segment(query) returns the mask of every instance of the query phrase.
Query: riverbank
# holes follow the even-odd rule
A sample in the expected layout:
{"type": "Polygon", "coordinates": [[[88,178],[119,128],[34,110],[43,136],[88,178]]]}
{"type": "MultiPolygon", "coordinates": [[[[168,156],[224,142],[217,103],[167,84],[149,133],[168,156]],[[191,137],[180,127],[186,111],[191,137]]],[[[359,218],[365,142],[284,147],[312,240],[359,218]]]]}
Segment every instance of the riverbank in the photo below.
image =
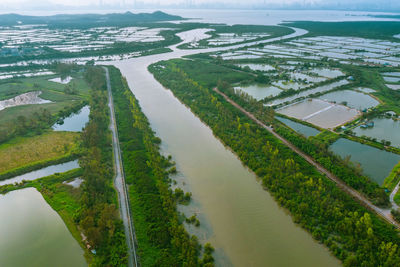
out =
{"type": "Polygon", "coordinates": [[[226,145],[232,148],[243,162],[248,166],[262,179],[263,183],[274,196],[277,202],[291,211],[294,221],[299,224],[312,234],[313,238],[326,245],[334,255],[345,263],[351,262],[355,264],[365,262],[366,258],[371,266],[384,262],[390,262],[394,260],[400,263],[400,257],[395,259],[387,253],[377,255],[376,251],[383,242],[400,243],[395,230],[389,225],[357,203],[349,196],[335,187],[333,183],[321,175],[304,160],[295,155],[286,148],[280,142],[254,123],[209,89],[201,86],[194,80],[190,79],[188,75],[173,62],[173,61],[158,63],[165,67],[160,69],[157,65],[150,66],[150,70],[163,85],[171,90],[178,99],[189,106],[191,110],[213,129],[214,134],[223,140],[226,145]],[[359,231],[351,230],[356,224],[361,226],[364,230],[359,231]],[[371,240],[366,234],[368,229],[373,235],[371,240]],[[365,241],[369,244],[372,249],[365,247],[365,241]]]}
{"type": "MultiPolygon", "coordinates": [[[[107,97],[104,72],[100,67],[88,67],[84,76],[87,83],[91,87],[90,98],[91,114],[90,119],[82,133],[71,134],[71,136],[78,136],[79,142],[74,140],[74,150],[79,151],[80,158],[79,163],[81,170],[68,172],[66,178],[81,176],[84,186],[77,188],[61,183],[60,174],[56,174],[45,180],[41,179],[30,182],[24,181],[17,185],[9,185],[2,187],[4,192],[30,186],[37,187],[44,197],[59,214],[67,225],[74,237],[84,249],[89,264],[94,266],[125,265],[127,260],[125,238],[121,220],[118,215],[117,208],[118,204],[117,195],[112,185],[113,176],[112,151],[112,144],[109,128],[109,114],[107,110],[107,97]]],[[[62,135],[62,133],[53,133],[55,135],[62,135]]],[[[28,137],[28,147],[30,142],[28,137]]]]}
{"type": "Polygon", "coordinates": [[[115,110],[126,178],[129,189],[130,202],[137,240],[140,264],[144,266],[158,265],[162,263],[169,266],[187,264],[191,265],[212,266],[213,259],[211,255],[212,251],[206,251],[203,258],[199,258],[201,251],[196,236],[190,236],[182,226],[176,207],[177,201],[169,186],[168,169],[171,165],[169,159],[162,157],[159,151],[160,138],[156,137],[132,92],[118,70],[114,67],[109,67],[110,71],[115,110]]]}

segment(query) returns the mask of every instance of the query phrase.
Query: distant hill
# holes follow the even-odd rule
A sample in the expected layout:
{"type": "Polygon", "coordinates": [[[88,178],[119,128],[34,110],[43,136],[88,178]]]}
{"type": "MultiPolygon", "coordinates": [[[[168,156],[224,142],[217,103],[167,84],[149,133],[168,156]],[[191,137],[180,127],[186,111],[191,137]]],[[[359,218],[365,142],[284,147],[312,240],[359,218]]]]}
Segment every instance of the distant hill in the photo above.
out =
{"type": "Polygon", "coordinates": [[[145,23],[164,21],[180,20],[184,19],[180,16],[170,15],[160,11],[158,11],[151,13],[140,13],[136,14],[129,12],[123,13],[101,14],[62,14],[50,16],[28,16],[16,14],[8,14],[0,15],[0,26],[9,26],[29,24],[45,24],[56,27],[71,27],[84,28],[96,26],[124,26],[135,25],[145,23]]]}

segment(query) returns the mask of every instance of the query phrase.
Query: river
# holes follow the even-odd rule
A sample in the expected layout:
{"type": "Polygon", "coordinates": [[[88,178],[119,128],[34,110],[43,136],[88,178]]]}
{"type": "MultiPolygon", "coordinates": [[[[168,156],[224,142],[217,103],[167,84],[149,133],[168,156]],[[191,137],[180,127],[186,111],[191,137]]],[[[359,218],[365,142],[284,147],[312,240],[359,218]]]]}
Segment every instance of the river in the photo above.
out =
{"type": "MultiPolygon", "coordinates": [[[[327,249],[313,240],[310,234],[294,224],[286,210],[280,208],[268,192],[264,190],[254,174],[248,170],[232,152],[223,146],[221,142],[215,138],[211,130],[204,124],[187,108],[174,97],[172,93],[161,86],[148,71],[147,67],[151,64],[161,60],[166,60],[200,52],[210,52],[218,49],[182,51],[173,46],[174,52],[114,62],[127,79],[129,85],[139,102],[153,129],[163,142],[161,148],[163,153],[172,155],[177,164],[177,168],[183,178],[186,185],[193,194],[193,201],[198,212],[204,234],[199,236],[202,242],[211,242],[216,249],[215,258],[218,266],[339,266],[339,261],[331,255],[327,249]]],[[[304,34],[303,30],[294,34],[304,34]]]]}

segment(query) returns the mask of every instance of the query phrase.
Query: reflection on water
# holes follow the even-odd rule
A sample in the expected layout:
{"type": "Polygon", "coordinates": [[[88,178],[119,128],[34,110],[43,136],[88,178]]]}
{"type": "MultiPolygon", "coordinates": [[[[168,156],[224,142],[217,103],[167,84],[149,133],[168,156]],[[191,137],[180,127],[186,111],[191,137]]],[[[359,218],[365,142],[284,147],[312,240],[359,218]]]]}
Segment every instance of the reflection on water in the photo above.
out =
{"type": "MultiPolygon", "coordinates": [[[[193,204],[188,207],[192,212],[197,212],[201,223],[200,229],[196,231],[202,242],[211,242],[216,249],[215,257],[217,266],[233,265],[238,266],[287,266],[338,266],[339,262],[320,244],[314,241],[310,235],[294,224],[290,216],[278,206],[269,193],[262,189],[254,174],[248,171],[231,151],[226,149],[213,135],[212,131],[205,125],[174,97],[172,93],[161,86],[146,69],[149,64],[198,52],[194,51],[177,51],[160,55],[144,57],[114,63],[126,78],[131,89],[139,101],[143,111],[148,118],[156,134],[163,140],[162,145],[163,153],[172,155],[187,187],[193,194],[193,204]]],[[[219,49],[209,49],[202,52],[216,51],[219,49]]]]}
{"type": "Polygon", "coordinates": [[[48,266],[69,267],[71,266],[78,267],[87,265],[83,256],[83,250],[72,236],[59,216],[45,201],[40,193],[36,189],[30,188],[14,191],[0,196],[0,266],[5,267],[48,266]]]}
{"type": "Polygon", "coordinates": [[[81,110],[74,114],[64,119],[63,124],[56,124],[53,126],[53,130],[58,131],[68,131],[77,132],[82,131],[86,124],[89,120],[89,116],[90,110],[89,106],[84,106],[81,110]]]}
{"type": "Polygon", "coordinates": [[[234,88],[244,92],[245,92],[257,100],[261,100],[267,97],[271,96],[275,96],[279,94],[282,90],[274,86],[263,86],[256,84],[258,85],[253,85],[236,87],[234,88]]]}
{"type": "Polygon", "coordinates": [[[342,105],[333,104],[319,99],[308,99],[308,100],[296,103],[277,110],[279,113],[302,120],[306,121],[322,128],[334,128],[345,123],[354,119],[361,114],[360,112],[354,109],[351,109],[342,105]]]}
{"type": "Polygon", "coordinates": [[[322,95],[318,98],[333,102],[340,103],[338,104],[345,102],[348,107],[354,108],[360,110],[366,109],[377,106],[380,102],[370,96],[369,95],[354,91],[349,90],[345,90],[343,91],[337,91],[322,95]]]}
{"type": "Polygon", "coordinates": [[[379,105],[379,101],[370,96],[369,95],[354,91],[349,90],[346,90],[342,91],[338,91],[326,94],[319,97],[321,99],[322,99],[341,104],[341,103],[346,102],[346,106],[360,110],[367,109],[379,105]]]}
{"type": "Polygon", "coordinates": [[[265,64],[238,64],[236,65],[242,68],[248,67],[252,70],[259,71],[271,71],[276,69],[273,66],[265,64]]]}
{"type": "Polygon", "coordinates": [[[364,135],[372,138],[376,138],[378,142],[383,139],[387,141],[390,141],[392,146],[400,147],[400,121],[391,119],[392,118],[386,118],[383,117],[379,118],[373,118],[374,127],[370,128],[364,128],[358,127],[353,130],[356,134],[356,135],[360,136],[364,135]]]}
{"type": "Polygon", "coordinates": [[[320,131],[316,129],[302,124],[282,117],[277,117],[275,118],[282,122],[295,131],[305,136],[305,137],[314,136],[320,133],[320,131]]]}
{"type": "Polygon", "coordinates": [[[337,87],[345,85],[349,83],[347,80],[344,79],[333,83],[317,87],[309,90],[303,91],[295,95],[291,96],[285,98],[277,99],[267,104],[270,105],[278,105],[287,102],[289,102],[301,97],[307,97],[308,95],[325,92],[333,89],[337,87]]]}
{"type": "Polygon", "coordinates": [[[34,180],[51,175],[55,174],[56,173],[61,173],[77,168],[79,168],[78,160],[74,160],[76,161],[72,161],[65,163],[50,166],[34,171],[18,176],[2,181],[0,181],[0,186],[2,185],[18,183],[24,180],[29,181],[34,180]]]}
{"type": "Polygon", "coordinates": [[[400,160],[400,155],[399,155],[362,144],[342,138],[341,138],[331,145],[330,149],[335,153],[342,157],[351,156],[350,160],[361,165],[363,172],[367,175],[374,181],[381,185],[383,184],[384,180],[390,173],[393,168],[400,160]]]}

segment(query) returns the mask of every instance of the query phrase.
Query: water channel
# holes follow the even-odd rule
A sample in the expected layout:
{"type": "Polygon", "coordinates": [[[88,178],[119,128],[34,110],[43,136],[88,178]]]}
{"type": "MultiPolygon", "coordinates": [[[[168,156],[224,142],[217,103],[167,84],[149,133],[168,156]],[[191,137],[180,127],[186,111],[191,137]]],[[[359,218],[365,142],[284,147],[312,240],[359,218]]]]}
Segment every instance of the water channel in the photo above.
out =
{"type": "MultiPolygon", "coordinates": [[[[214,137],[211,130],[205,125],[187,108],[176,99],[171,92],[160,85],[147,70],[148,65],[156,62],[186,55],[206,51],[202,50],[181,51],[174,48],[174,52],[166,54],[143,57],[123,61],[113,62],[126,78],[131,89],[139,101],[143,111],[149,120],[153,129],[162,140],[162,149],[165,154],[171,154],[176,162],[178,170],[193,194],[194,202],[197,206],[202,227],[206,233],[200,237],[201,242],[210,241],[216,249],[215,257],[217,266],[339,266],[339,261],[332,256],[324,246],[314,241],[310,234],[294,224],[289,214],[276,203],[268,192],[263,189],[255,175],[248,170],[232,152],[225,148],[219,140],[214,137]]],[[[217,51],[210,49],[206,52],[217,51]]]]}
{"type": "Polygon", "coordinates": [[[77,168],[79,168],[78,160],[74,160],[69,162],[53,165],[37,170],[17,176],[6,180],[0,181],[0,186],[8,184],[20,183],[24,180],[29,181],[35,180],[44,177],[55,174],[56,173],[61,173],[77,168]]]}
{"type": "Polygon", "coordinates": [[[289,119],[277,116],[276,119],[282,122],[295,131],[305,136],[306,137],[314,136],[320,133],[320,131],[316,129],[291,120],[289,119]]]}

